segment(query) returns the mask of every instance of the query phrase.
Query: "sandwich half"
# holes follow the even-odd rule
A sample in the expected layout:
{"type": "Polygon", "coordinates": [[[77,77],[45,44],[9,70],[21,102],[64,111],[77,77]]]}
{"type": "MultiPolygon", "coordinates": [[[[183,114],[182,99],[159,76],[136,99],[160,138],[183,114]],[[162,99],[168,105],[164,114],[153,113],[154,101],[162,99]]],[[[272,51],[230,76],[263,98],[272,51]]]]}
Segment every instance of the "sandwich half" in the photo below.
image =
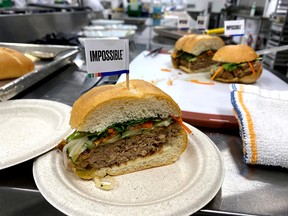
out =
{"type": "Polygon", "coordinates": [[[236,45],[228,45],[223,47],[216,52],[212,60],[218,63],[211,70],[210,76],[212,80],[216,80],[220,82],[231,83],[243,83],[247,84],[254,83],[259,79],[262,73],[262,65],[259,57],[253,48],[245,44],[240,44],[236,45]]]}
{"type": "Polygon", "coordinates": [[[202,35],[190,34],[182,37],[176,41],[173,53],[171,55],[171,60],[174,68],[178,68],[188,73],[209,72],[211,68],[215,63],[212,59],[214,54],[217,50],[225,45],[224,41],[220,37],[208,35],[202,35]]]}
{"type": "Polygon", "coordinates": [[[64,159],[64,164],[78,176],[84,179],[91,179],[95,177],[103,177],[107,175],[120,175],[146,169],[170,164],[176,161],[185,149],[188,141],[187,133],[181,119],[181,110],[175,101],[168,95],[154,85],[142,80],[130,80],[128,89],[125,82],[119,83],[115,85],[108,85],[96,87],[81,96],[74,104],[71,111],[70,125],[75,131],[62,144],[62,148],[64,159]]]}

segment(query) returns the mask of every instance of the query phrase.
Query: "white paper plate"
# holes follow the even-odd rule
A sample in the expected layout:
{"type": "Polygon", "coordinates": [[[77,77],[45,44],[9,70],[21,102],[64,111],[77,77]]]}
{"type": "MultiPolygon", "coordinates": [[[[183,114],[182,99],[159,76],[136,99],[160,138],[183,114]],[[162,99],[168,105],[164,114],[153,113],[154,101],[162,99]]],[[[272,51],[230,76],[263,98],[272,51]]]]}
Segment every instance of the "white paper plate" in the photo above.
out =
{"type": "Polygon", "coordinates": [[[117,184],[116,188],[110,191],[103,191],[95,187],[94,182],[82,180],[64,168],[62,161],[62,152],[55,150],[39,157],[34,163],[33,168],[33,173],[36,184],[39,190],[46,199],[56,208],[68,215],[126,215],[156,216],[166,215],[189,215],[197,211],[206,205],[214,197],[221,187],[224,175],[223,163],[218,149],[207,136],[192,126],[188,126],[193,130],[193,135],[189,139],[189,143],[186,150],[176,162],[170,165],[151,169],[115,177],[117,184]]]}
{"type": "Polygon", "coordinates": [[[71,107],[61,103],[45,100],[22,99],[24,100],[13,100],[2,102],[0,104],[0,135],[1,139],[0,142],[0,169],[2,169],[15,165],[33,158],[55,147],[60,140],[71,132],[69,124],[70,113],[71,107]]]}

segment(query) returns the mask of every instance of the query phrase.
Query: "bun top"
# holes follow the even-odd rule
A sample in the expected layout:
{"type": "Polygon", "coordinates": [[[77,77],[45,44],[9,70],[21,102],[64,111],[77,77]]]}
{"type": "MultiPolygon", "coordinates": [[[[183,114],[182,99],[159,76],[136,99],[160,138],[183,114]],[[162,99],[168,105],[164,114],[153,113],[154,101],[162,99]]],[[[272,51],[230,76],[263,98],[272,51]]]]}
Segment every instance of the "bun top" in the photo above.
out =
{"type": "Polygon", "coordinates": [[[0,79],[4,79],[15,78],[19,77],[25,74],[34,70],[34,63],[27,57],[22,53],[13,49],[8,48],[0,47],[0,79]]]}
{"type": "Polygon", "coordinates": [[[154,117],[160,117],[165,118],[169,116],[181,116],[181,110],[175,101],[167,94],[152,84],[142,80],[129,80],[129,90],[126,86],[126,82],[122,82],[115,85],[107,85],[95,87],[81,96],[74,104],[71,111],[70,122],[70,126],[78,131],[93,132],[99,132],[116,123],[120,123],[135,119],[154,117]]]}
{"type": "Polygon", "coordinates": [[[225,45],[224,41],[219,37],[216,36],[206,35],[188,34],[190,35],[185,35],[176,41],[175,45],[175,49],[178,51],[182,50],[185,52],[190,53],[197,56],[198,55],[205,51],[212,50],[217,50],[225,45]]]}
{"type": "Polygon", "coordinates": [[[213,58],[212,60],[220,62],[238,63],[250,61],[254,61],[258,56],[254,49],[249,46],[245,44],[240,44],[238,45],[227,45],[221,48],[215,53],[213,58]]]}

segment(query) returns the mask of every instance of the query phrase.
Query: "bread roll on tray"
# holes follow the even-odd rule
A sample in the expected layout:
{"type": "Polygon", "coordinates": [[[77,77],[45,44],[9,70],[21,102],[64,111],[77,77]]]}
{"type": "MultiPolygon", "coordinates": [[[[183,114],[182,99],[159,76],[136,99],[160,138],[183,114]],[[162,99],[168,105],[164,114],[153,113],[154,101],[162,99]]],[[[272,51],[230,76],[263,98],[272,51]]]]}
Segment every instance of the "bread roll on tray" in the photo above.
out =
{"type": "Polygon", "coordinates": [[[0,47],[0,80],[6,79],[17,78],[22,76],[34,70],[35,67],[33,62],[27,57],[22,53],[16,50],[9,48],[4,47],[0,47]]]}

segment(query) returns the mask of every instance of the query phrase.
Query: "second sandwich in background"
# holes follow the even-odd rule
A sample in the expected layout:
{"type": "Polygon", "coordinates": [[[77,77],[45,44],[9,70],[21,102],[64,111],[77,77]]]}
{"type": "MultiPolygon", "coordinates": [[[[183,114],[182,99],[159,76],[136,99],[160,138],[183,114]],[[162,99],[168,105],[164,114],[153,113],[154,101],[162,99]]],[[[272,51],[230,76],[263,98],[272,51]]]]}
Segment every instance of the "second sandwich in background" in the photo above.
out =
{"type": "Polygon", "coordinates": [[[225,45],[224,41],[220,37],[207,35],[202,35],[191,34],[183,36],[176,41],[174,51],[171,56],[171,60],[174,68],[178,68],[188,73],[209,72],[211,68],[215,63],[212,59],[216,51],[225,45]]]}
{"type": "Polygon", "coordinates": [[[240,44],[236,45],[228,45],[223,47],[216,52],[212,60],[218,63],[211,70],[211,79],[221,82],[230,83],[244,83],[248,84],[256,82],[262,74],[262,65],[259,57],[253,48],[245,44],[240,44]]]}

